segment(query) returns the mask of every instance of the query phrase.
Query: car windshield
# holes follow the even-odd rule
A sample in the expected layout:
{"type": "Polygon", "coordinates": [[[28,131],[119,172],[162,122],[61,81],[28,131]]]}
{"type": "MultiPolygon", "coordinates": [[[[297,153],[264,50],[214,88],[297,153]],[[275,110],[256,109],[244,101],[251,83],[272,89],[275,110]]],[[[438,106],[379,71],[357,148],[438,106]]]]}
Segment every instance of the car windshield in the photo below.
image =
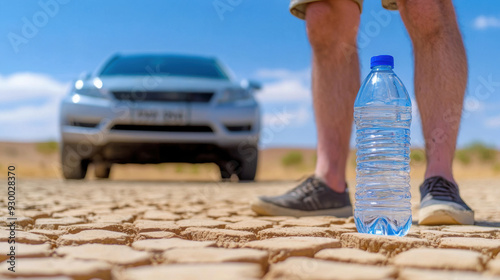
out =
{"type": "Polygon", "coordinates": [[[168,55],[145,55],[143,56],[127,56],[114,58],[105,66],[100,75],[101,76],[124,75],[136,76],[157,75],[181,76],[194,77],[198,77],[214,79],[230,79],[215,59],[199,57],[180,56],[168,55]]]}

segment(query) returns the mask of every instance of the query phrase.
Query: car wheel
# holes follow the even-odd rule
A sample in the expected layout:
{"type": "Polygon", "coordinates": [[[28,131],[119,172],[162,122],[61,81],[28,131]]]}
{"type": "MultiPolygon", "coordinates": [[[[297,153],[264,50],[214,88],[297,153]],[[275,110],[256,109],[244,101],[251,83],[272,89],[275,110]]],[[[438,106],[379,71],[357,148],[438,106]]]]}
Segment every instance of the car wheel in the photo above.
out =
{"type": "Polygon", "coordinates": [[[229,180],[231,177],[233,173],[227,166],[230,163],[223,163],[218,165],[220,170],[221,178],[223,180],[229,180]]]}
{"type": "Polygon", "coordinates": [[[233,173],[237,175],[240,181],[254,181],[256,174],[257,170],[258,156],[258,147],[251,145],[247,146],[240,147],[234,150],[233,150],[232,154],[235,162],[237,162],[233,173]]]}
{"type": "Polygon", "coordinates": [[[94,166],[94,174],[96,178],[101,179],[108,179],[110,175],[111,168],[111,164],[109,163],[95,163],[94,166]]]}
{"type": "Polygon", "coordinates": [[[236,173],[240,181],[254,181],[255,179],[256,174],[257,170],[257,165],[258,157],[257,155],[250,159],[240,159],[240,167],[237,173],[236,173]]]}
{"type": "Polygon", "coordinates": [[[66,144],[62,144],[61,151],[61,160],[63,177],[66,179],[71,179],[80,180],[85,178],[87,172],[88,166],[88,160],[81,158],[76,151],[73,146],[66,144]]]}

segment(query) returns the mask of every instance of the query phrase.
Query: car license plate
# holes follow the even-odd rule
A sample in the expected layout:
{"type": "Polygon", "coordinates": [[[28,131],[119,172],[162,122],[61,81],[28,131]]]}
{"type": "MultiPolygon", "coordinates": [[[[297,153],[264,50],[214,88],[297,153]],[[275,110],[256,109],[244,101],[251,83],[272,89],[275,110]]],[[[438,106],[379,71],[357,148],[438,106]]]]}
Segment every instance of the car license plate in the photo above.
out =
{"type": "Polygon", "coordinates": [[[186,114],[182,108],[170,108],[166,109],[135,109],[133,117],[134,122],[142,124],[168,124],[181,125],[185,123],[186,114]]]}

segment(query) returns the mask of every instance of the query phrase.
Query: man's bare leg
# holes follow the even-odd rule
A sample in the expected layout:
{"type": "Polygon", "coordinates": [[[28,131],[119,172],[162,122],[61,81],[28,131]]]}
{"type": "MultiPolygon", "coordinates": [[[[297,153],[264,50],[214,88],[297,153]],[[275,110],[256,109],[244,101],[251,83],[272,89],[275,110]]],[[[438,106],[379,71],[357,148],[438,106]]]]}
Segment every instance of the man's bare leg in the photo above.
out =
{"type": "Polygon", "coordinates": [[[415,58],[415,92],[421,116],[424,136],[426,143],[427,166],[425,176],[426,180],[420,189],[423,199],[421,204],[420,223],[473,223],[473,213],[463,201],[459,198],[458,189],[452,173],[452,166],[467,80],[467,61],[463,43],[456,19],[454,8],[451,0],[398,0],[399,11],[412,40],[415,58]],[[459,202],[448,207],[443,205],[451,203],[447,200],[459,202]],[[435,176],[440,176],[456,186],[453,186],[435,176]],[[447,196],[441,194],[449,192],[447,196]]]}
{"type": "Polygon", "coordinates": [[[318,139],[317,154],[317,162],[315,175],[325,181],[327,185],[337,192],[343,192],[345,187],[345,174],[346,162],[349,151],[349,143],[353,118],[353,105],[360,83],[359,63],[356,45],[356,39],[359,22],[359,7],[351,0],[330,0],[309,4],[306,15],[306,23],[309,40],[313,50],[312,65],[312,87],[314,108],[318,139]]]}
{"type": "Polygon", "coordinates": [[[353,115],[353,105],[360,83],[359,63],[356,46],[356,39],[360,16],[359,6],[351,0],[325,0],[311,3],[306,8],[306,24],[308,36],[313,52],[312,88],[316,122],[318,136],[317,161],[315,177],[311,177],[292,190],[280,196],[268,197],[261,197],[252,204],[252,209],[262,215],[285,215],[296,216],[329,215],[343,217],[352,216],[352,207],[348,195],[345,191],[345,167],[348,153],[353,115]]]}
{"type": "Polygon", "coordinates": [[[427,165],[425,177],[441,176],[453,182],[452,165],[455,149],[467,79],[467,63],[465,51],[461,36],[456,20],[454,8],[451,0],[402,0],[398,2],[401,15],[412,40],[415,54],[415,93],[419,106],[426,145],[427,165]]]}

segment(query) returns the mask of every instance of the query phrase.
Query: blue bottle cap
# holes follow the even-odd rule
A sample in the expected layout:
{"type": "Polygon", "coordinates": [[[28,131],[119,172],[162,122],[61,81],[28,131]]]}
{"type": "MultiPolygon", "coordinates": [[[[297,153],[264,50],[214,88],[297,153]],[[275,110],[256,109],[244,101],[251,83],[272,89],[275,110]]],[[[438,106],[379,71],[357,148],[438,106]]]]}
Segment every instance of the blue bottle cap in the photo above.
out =
{"type": "Polygon", "coordinates": [[[389,66],[392,68],[394,68],[394,58],[390,55],[377,55],[379,56],[375,56],[371,57],[371,64],[370,68],[372,68],[376,66],[383,65],[389,66]]]}

